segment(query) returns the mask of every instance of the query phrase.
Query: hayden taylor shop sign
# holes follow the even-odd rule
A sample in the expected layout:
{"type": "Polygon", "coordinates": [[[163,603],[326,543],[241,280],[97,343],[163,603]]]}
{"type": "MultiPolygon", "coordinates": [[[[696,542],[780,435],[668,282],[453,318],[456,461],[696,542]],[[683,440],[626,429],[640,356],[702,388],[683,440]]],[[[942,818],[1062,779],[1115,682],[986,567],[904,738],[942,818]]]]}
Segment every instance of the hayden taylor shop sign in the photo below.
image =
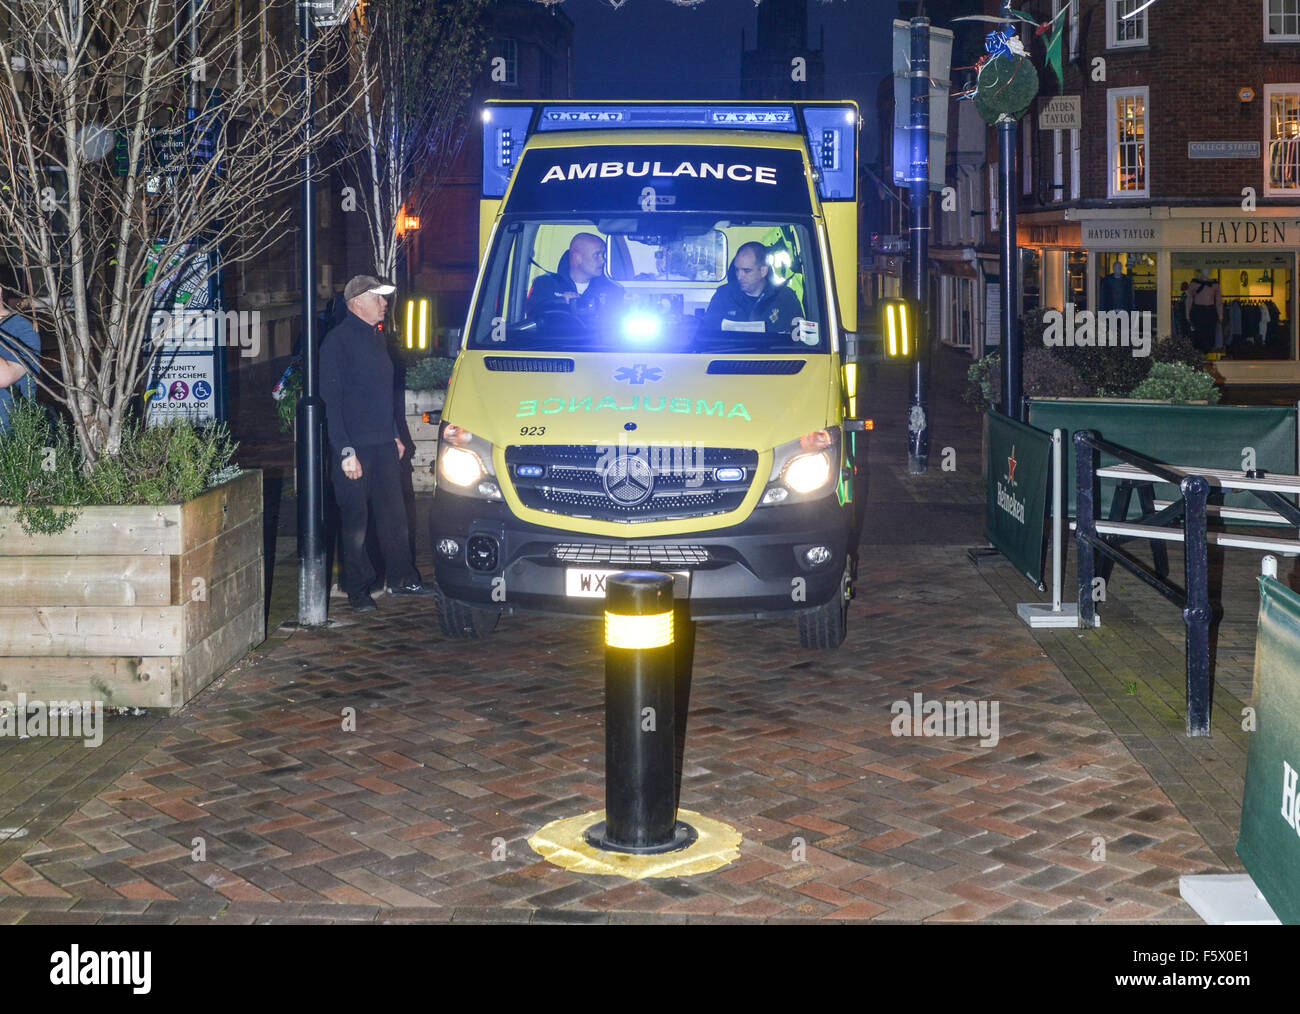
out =
{"type": "Polygon", "coordinates": [[[1085,248],[1115,250],[1164,248],[1193,250],[1215,247],[1232,247],[1257,249],[1294,248],[1300,246],[1300,218],[1277,218],[1244,217],[1234,218],[1180,219],[1126,221],[1120,220],[1094,220],[1081,222],[1081,241],[1085,248]]]}

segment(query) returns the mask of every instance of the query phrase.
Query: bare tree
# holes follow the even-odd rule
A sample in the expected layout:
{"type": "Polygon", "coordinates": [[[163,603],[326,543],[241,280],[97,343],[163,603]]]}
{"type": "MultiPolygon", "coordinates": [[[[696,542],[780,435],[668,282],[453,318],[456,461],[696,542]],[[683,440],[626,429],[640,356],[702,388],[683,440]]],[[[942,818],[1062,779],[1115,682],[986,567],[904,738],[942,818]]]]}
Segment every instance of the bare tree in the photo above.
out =
{"type": "Polygon", "coordinates": [[[324,145],[338,130],[349,96],[327,93],[320,82],[347,59],[337,36],[321,33],[305,56],[297,41],[293,0],[0,0],[0,243],[56,339],[60,370],[37,380],[69,412],[86,469],[118,451],[124,422],[150,366],[152,317],[157,309],[170,309],[219,269],[256,257],[282,236],[294,207],[280,198],[301,181],[303,152],[324,145]],[[304,57],[310,59],[316,113],[313,132],[305,131],[304,57]]]}
{"type": "Polygon", "coordinates": [[[358,6],[352,25],[354,71],[361,93],[345,123],[347,144],[360,155],[348,164],[348,177],[358,185],[360,204],[366,215],[377,277],[393,279],[405,239],[404,216],[419,217],[431,204],[467,133],[468,101],[475,76],[482,69],[485,52],[484,12],[487,0],[374,0],[358,6]]]}

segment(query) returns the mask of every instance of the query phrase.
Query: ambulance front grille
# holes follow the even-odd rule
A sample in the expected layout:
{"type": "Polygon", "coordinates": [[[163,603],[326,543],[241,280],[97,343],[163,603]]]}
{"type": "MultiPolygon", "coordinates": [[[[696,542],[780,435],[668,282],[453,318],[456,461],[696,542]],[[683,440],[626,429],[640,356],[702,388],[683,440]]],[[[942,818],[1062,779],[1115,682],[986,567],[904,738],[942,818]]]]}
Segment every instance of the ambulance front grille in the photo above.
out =
{"type": "Polygon", "coordinates": [[[561,562],[576,564],[609,564],[623,566],[647,566],[654,565],[681,566],[705,563],[711,558],[707,547],[692,545],[601,544],[566,543],[555,546],[551,552],[553,558],[561,562]]]}
{"type": "Polygon", "coordinates": [[[521,502],[528,508],[585,519],[645,522],[705,517],[737,510],[749,492],[757,470],[758,452],[744,449],[653,446],[628,448],[593,445],[512,445],[505,448],[509,477],[521,502]],[[718,476],[722,469],[738,470],[730,480],[718,476]],[[622,469],[611,476],[610,469],[622,469]]]}

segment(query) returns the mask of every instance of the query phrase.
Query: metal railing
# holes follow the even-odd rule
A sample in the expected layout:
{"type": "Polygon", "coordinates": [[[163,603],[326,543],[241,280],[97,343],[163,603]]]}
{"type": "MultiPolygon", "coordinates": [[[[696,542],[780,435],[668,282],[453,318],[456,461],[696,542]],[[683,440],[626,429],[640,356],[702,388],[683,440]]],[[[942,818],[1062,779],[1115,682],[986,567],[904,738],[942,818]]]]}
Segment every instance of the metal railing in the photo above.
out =
{"type": "Polygon", "coordinates": [[[1208,574],[1206,508],[1210,486],[1204,477],[1197,475],[1184,476],[1142,455],[1102,440],[1091,430],[1075,433],[1077,494],[1076,527],[1079,625],[1085,629],[1095,627],[1094,580],[1098,553],[1118,563],[1181,609],[1186,629],[1186,732],[1188,736],[1208,735],[1210,698],[1209,631],[1212,615],[1208,595],[1208,574]],[[1120,548],[1118,543],[1139,535],[1099,534],[1094,499],[1097,488],[1095,456],[1099,450],[1179,487],[1183,497],[1160,510],[1145,514],[1133,528],[1161,528],[1183,523],[1185,585],[1182,589],[1120,548]]]}
{"type": "Polygon", "coordinates": [[[1073,437],[1076,446],[1078,587],[1079,626],[1089,628],[1096,625],[1096,601],[1093,587],[1097,572],[1097,554],[1102,554],[1107,575],[1113,562],[1121,565],[1181,609],[1186,629],[1186,659],[1187,735],[1209,735],[1211,686],[1209,633],[1212,616],[1208,584],[1208,545],[1300,553],[1300,541],[1251,536],[1228,535],[1207,530],[1208,514],[1300,526],[1300,509],[1282,495],[1300,493],[1300,476],[1273,475],[1257,470],[1238,472],[1215,468],[1194,469],[1168,465],[1098,438],[1094,431],[1079,431],[1073,437]],[[1265,505],[1264,511],[1207,506],[1212,487],[1249,493],[1265,505]],[[1168,563],[1161,541],[1181,541],[1184,545],[1184,585],[1181,589],[1167,579],[1168,563]],[[1097,521],[1095,500],[1098,477],[1120,479],[1109,520],[1097,521]],[[1149,569],[1119,546],[1132,539],[1151,540],[1155,570],[1149,569]],[[1154,482],[1177,484],[1183,496],[1162,506],[1154,500],[1154,482]],[[1135,522],[1126,521],[1131,495],[1136,486],[1143,515],[1135,522]],[[1104,452],[1125,463],[1118,466],[1096,467],[1096,452],[1104,452]]]}

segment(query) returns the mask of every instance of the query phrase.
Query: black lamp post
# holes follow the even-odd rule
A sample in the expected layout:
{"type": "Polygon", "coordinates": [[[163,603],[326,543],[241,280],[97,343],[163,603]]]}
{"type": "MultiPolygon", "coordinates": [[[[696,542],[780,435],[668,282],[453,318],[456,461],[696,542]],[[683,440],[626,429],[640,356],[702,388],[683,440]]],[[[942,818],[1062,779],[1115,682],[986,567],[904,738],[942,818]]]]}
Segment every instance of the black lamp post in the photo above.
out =
{"type": "Polygon", "coordinates": [[[298,457],[297,530],[299,565],[299,626],[316,627],[326,624],[328,596],[323,515],[323,405],[319,396],[319,361],[314,302],[315,280],[315,250],[314,179],[312,87],[310,57],[314,28],[338,25],[347,20],[357,0],[299,0],[297,8],[303,59],[302,82],[304,105],[303,131],[302,236],[302,337],[303,389],[297,412],[298,457]]]}

